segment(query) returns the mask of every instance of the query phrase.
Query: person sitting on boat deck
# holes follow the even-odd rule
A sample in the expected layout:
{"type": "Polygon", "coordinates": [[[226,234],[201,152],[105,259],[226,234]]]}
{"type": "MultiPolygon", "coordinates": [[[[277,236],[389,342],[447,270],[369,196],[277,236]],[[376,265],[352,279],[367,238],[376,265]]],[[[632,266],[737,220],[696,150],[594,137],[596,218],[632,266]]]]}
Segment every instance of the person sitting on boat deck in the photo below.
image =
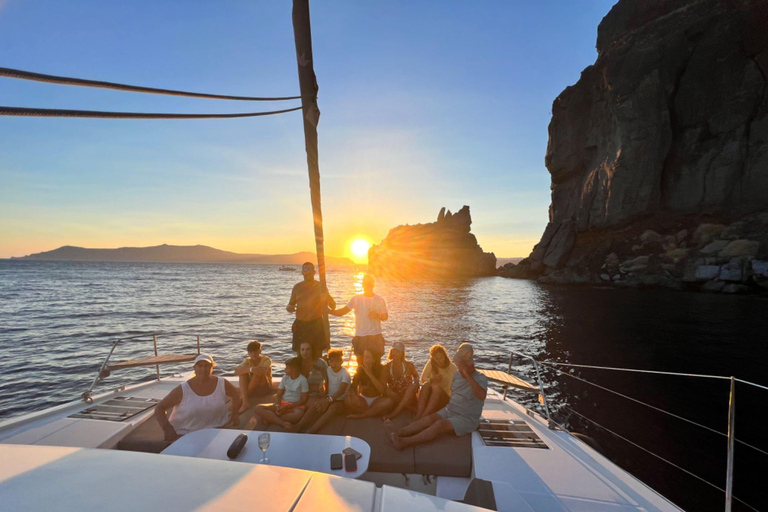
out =
{"type": "Polygon", "coordinates": [[[353,297],[344,308],[328,312],[333,316],[342,316],[354,309],[355,319],[355,335],[352,341],[353,349],[359,363],[362,359],[365,349],[370,350],[375,357],[379,359],[384,355],[385,341],[382,335],[381,322],[388,320],[388,313],[384,299],[373,292],[375,281],[372,275],[367,274],[363,277],[362,284],[364,292],[353,297]]]}
{"type": "Polygon", "coordinates": [[[269,394],[272,390],[272,372],[271,370],[272,362],[270,358],[261,354],[261,343],[254,340],[249,343],[247,347],[248,356],[234,370],[234,374],[239,377],[239,387],[241,392],[242,404],[239,412],[243,412],[250,407],[250,397],[257,397],[269,394]]]}
{"type": "Polygon", "coordinates": [[[275,404],[268,406],[257,406],[254,413],[265,425],[274,424],[280,425],[287,431],[295,431],[295,425],[303,416],[309,395],[309,387],[306,377],[301,374],[301,364],[299,358],[289,358],[285,364],[285,374],[280,383],[275,398],[275,404]]]}
{"type": "Polygon", "coordinates": [[[308,407],[307,411],[301,421],[299,427],[306,425],[312,425],[305,432],[312,434],[317,432],[330,422],[332,418],[345,412],[344,400],[351,382],[351,378],[346,368],[343,367],[343,349],[336,348],[328,351],[329,368],[327,374],[327,396],[313,407],[308,407]]]}
{"type": "Polygon", "coordinates": [[[417,411],[414,420],[434,413],[443,408],[448,402],[451,395],[451,386],[454,374],[457,370],[456,365],[450,360],[444,347],[438,343],[430,347],[430,358],[424,367],[421,376],[422,386],[418,396],[417,411]]]}
{"type": "Polygon", "coordinates": [[[394,342],[389,352],[388,357],[389,361],[385,366],[385,370],[388,376],[387,383],[387,396],[391,398],[395,406],[393,411],[384,416],[384,420],[397,417],[405,407],[411,407],[415,408],[418,385],[419,375],[413,363],[405,358],[405,348],[403,342],[394,342]]]}
{"type": "Polygon", "coordinates": [[[391,398],[386,396],[387,386],[387,375],[379,359],[374,356],[370,350],[365,350],[362,360],[363,364],[358,366],[356,373],[351,383],[351,390],[345,399],[344,404],[351,413],[348,418],[352,419],[381,416],[391,410],[394,406],[394,402],[391,398]]]}
{"type": "Polygon", "coordinates": [[[301,366],[301,374],[307,378],[309,389],[309,397],[306,405],[304,417],[302,419],[297,428],[300,429],[304,428],[317,418],[313,413],[318,403],[327,402],[326,385],[328,378],[328,363],[322,358],[314,358],[311,344],[306,341],[301,343],[298,356],[301,366]]]}
{"type": "Polygon", "coordinates": [[[323,317],[328,308],[335,309],[336,303],[329,293],[326,286],[314,279],[315,273],[315,266],[310,262],[306,262],[302,266],[303,281],[294,286],[286,310],[297,315],[292,329],[293,333],[292,349],[298,354],[301,342],[306,341],[310,342],[315,358],[320,357],[324,349],[329,348],[329,340],[327,339],[323,317]]]}
{"type": "MultiPolygon", "coordinates": [[[[475,369],[473,359],[473,347],[468,343],[462,343],[454,356],[454,362],[457,367],[457,373],[453,378],[450,399],[446,407],[434,413],[415,421],[396,432],[391,432],[391,439],[395,448],[401,450],[407,447],[429,442],[443,435],[454,435],[459,436],[470,433],[476,429],[479,425],[488,384],[487,378],[475,369]]],[[[385,428],[391,431],[392,425],[391,421],[385,423],[385,428]]]]}
{"type": "Polygon", "coordinates": [[[239,424],[240,392],[224,378],[212,375],[212,370],[215,365],[214,358],[210,354],[201,353],[193,360],[194,376],[174,389],[156,405],[154,414],[163,431],[165,440],[170,442],[187,433],[207,428],[217,428],[239,424]],[[232,401],[231,415],[226,400],[229,396],[232,401]],[[173,407],[169,418],[166,412],[173,407]]]}

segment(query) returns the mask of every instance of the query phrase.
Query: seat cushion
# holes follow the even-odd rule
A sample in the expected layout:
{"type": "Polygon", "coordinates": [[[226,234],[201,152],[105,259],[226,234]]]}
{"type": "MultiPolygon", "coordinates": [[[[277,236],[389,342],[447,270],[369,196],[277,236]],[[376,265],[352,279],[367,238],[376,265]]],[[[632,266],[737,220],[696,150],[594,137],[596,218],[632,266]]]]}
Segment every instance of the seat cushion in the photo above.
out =
{"type": "Polygon", "coordinates": [[[472,466],[471,433],[458,437],[452,434],[447,434],[429,443],[418,445],[414,448],[415,454],[415,472],[420,474],[456,477],[471,477],[472,466]]]}
{"type": "MultiPolygon", "coordinates": [[[[374,472],[415,473],[414,454],[414,448],[409,448],[399,451],[394,448],[381,418],[367,418],[365,419],[348,419],[344,428],[344,434],[360,438],[366,441],[371,449],[371,455],[368,470],[374,472]]],[[[393,420],[393,425],[396,430],[403,427],[410,422],[410,411],[402,414],[393,420]]]]}

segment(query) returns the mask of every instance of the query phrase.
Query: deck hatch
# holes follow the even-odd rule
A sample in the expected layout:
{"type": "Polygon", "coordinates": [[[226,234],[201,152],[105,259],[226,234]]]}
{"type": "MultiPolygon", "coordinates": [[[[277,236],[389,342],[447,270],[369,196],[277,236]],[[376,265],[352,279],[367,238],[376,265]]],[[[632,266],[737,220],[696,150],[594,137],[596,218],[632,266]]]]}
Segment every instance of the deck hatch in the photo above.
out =
{"type": "Polygon", "coordinates": [[[496,446],[522,448],[537,448],[548,449],[548,447],[544,442],[531,428],[525,421],[521,420],[485,419],[481,419],[478,431],[482,438],[485,446],[496,446]]]}
{"type": "Polygon", "coordinates": [[[90,419],[122,422],[156,405],[160,400],[151,398],[127,397],[117,397],[83,410],[67,417],[77,419],[90,419]]]}

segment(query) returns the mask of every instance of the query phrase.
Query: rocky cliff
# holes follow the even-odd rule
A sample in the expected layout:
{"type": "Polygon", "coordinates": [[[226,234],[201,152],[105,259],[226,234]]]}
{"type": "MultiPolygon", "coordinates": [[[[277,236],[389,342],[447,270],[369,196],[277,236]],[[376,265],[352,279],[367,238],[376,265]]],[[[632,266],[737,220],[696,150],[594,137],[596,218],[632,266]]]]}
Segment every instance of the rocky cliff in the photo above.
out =
{"type": "Polygon", "coordinates": [[[368,253],[369,272],[376,275],[385,275],[404,278],[421,277],[468,277],[494,275],[496,260],[494,253],[485,253],[478,244],[475,236],[470,233],[471,219],[469,206],[465,206],[454,214],[442,207],[436,222],[424,224],[398,226],[390,230],[386,238],[378,245],[371,247],[368,253]]]}
{"type": "MultiPolygon", "coordinates": [[[[728,225],[740,222],[751,227],[749,236],[763,238],[768,228],[757,229],[748,216],[768,209],[768,3],[764,0],[620,0],[598,25],[597,62],[584,70],[578,82],[561,93],[554,103],[545,163],[551,175],[552,198],[549,222],[538,245],[512,274],[527,277],[547,276],[551,279],[593,281],[605,271],[606,259],[611,253],[619,260],[664,254],[673,249],[690,249],[681,261],[691,266],[699,248],[693,237],[700,224],[728,225]],[[664,238],[664,247],[646,248],[639,238],[649,229],[664,238]],[[677,237],[674,248],[666,237],[677,237]]],[[[754,254],[765,252],[768,239],[757,239],[754,254]]],[[[666,271],[671,279],[682,279],[684,272],[666,271]]],[[[748,235],[732,230],[730,235],[740,239],[748,235]]]]}

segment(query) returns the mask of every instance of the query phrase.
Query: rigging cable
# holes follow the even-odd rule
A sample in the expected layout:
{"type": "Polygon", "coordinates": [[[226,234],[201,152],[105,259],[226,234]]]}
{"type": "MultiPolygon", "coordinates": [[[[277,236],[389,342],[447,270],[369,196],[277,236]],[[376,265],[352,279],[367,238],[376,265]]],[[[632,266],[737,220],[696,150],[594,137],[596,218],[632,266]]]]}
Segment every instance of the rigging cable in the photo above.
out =
{"type": "MultiPolygon", "coordinates": [[[[634,402],[701,428],[727,438],[727,434],[707,426],[657,407],[646,403],[634,398],[568,373],[553,367],[554,365],[569,366],[585,366],[583,365],[572,365],[540,361],[540,364],[551,366],[558,373],[562,375],[567,376],[634,402]]],[[[735,441],[743,445],[768,456],[768,452],[751,444],[735,438],[735,441]]],[[[667,374],[670,372],[654,372],[639,370],[636,371],[646,373],[663,373],[667,374]]],[[[700,377],[708,377],[705,375],[675,374],[682,375],[700,377]]],[[[631,371],[633,370],[614,368],[605,368],[603,369],[616,370],[631,371]]],[[[600,369],[603,367],[597,367],[594,366],[590,368],[600,369]]],[[[720,378],[716,376],[710,376],[713,378],[720,378]]]]}
{"type": "Polygon", "coordinates": [[[302,107],[273,111],[245,113],[217,114],[187,114],[120,112],[114,112],[79,110],[27,108],[0,106],[0,116],[41,117],[86,118],[119,119],[216,119],[253,117],[273,115],[301,110],[302,107]]]}
{"type": "Polygon", "coordinates": [[[35,73],[21,70],[0,67],[0,77],[12,78],[63,85],[111,89],[132,92],[213,99],[248,101],[283,101],[303,98],[301,96],[279,97],[255,97],[201,93],[129,85],[111,82],[91,80],[35,73]]]}
{"type": "MultiPolygon", "coordinates": [[[[718,486],[682,467],[666,459],[630,440],[577,412],[570,407],[564,406],[568,410],[578,416],[604,430],[608,432],[645,452],[655,457],[680,470],[721,492],[725,493],[725,490],[718,486]]],[[[734,500],[738,501],[755,512],[759,512],[757,509],[735,496],[734,495],[734,500]]]]}

